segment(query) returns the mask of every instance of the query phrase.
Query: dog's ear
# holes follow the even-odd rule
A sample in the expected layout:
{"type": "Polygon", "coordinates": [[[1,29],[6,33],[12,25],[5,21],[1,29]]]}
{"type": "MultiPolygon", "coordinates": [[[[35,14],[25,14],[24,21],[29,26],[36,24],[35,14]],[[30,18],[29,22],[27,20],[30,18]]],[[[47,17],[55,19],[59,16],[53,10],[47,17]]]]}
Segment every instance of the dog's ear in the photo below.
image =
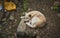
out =
{"type": "Polygon", "coordinates": [[[26,17],[22,16],[19,18],[23,19],[26,17]]]}

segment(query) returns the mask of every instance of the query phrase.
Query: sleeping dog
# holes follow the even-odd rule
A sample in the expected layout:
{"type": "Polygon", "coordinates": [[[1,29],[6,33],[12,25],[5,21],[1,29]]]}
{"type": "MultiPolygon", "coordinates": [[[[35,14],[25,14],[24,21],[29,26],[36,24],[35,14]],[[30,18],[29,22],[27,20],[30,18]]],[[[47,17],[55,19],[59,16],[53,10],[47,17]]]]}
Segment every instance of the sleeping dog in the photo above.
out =
{"type": "Polygon", "coordinates": [[[27,13],[26,12],[25,16],[21,16],[21,19],[24,19],[25,23],[30,27],[33,28],[40,27],[44,26],[44,25],[46,22],[46,18],[45,17],[41,12],[37,11],[31,11],[27,13]]]}

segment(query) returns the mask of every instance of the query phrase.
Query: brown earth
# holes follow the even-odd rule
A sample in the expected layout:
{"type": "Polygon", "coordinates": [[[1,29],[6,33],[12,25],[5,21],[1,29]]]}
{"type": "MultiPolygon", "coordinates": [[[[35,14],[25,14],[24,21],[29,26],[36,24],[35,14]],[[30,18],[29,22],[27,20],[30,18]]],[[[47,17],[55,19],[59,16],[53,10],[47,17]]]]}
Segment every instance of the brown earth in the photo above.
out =
{"type": "MultiPolygon", "coordinates": [[[[60,33],[60,17],[59,18],[57,14],[59,14],[58,12],[51,10],[52,5],[53,6],[54,0],[29,0],[29,2],[28,3],[29,5],[28,5],[29,9],[31,9],[31,10],[37,10],[43,13],[45,16],[47,20],[47,23],[46,26],[42,28],[32,29],[28,27],[26,28],[26,31],[24,31],[24,33],[28,32],[28,34],[27,35],[29,35],[29,38],[60,38],[60,34],[59,33],[60,33]],[[30,34],[32,34],[30,35],[30,34]],[[34,36],[34,35],[36,35],[34,36]],[[32,36],[30,37],[30,36],[32,36]],[[32,37],[33,36],[33,37],[32,37]]],[[[16,38],[16,30],[18,26],[20,21],[20,14],[22,13],[20,11],[21,9],[17,8],[17,11],[11,13],[14,14],[14,20],[7,20],[7,23],[5,23],[4,25],[2,25],[3,27],[2,27],[2,35],[1,35],[2,37],[1,38],[5,38],[6,37],[6,38],[16,38]],[[16,21],[16,20],[18,20],[16,21]]],[[[24,38],[25,36],[23,37],[24,38]]],[[[20,6],[19,6],[21,8],[20,6]]],[[[27,36],[26,37],[27,38],[27,36]]],[[[58,1],[58,0],[57,0],[58,1]]],[[[18,4],[19,5],[19,4],[18,4]]],[[[20,33],[21,34],[21,33],[20,33]]],[[[22,35],[23,35],[23,34],[22,35]]]]}

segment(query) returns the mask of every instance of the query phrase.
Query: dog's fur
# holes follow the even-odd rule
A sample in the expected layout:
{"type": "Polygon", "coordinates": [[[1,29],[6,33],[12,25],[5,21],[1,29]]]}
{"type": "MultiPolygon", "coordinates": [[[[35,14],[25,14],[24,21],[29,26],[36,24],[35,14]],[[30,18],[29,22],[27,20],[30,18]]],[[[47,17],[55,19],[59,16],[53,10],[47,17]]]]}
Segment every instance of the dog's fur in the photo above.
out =
{"type": "Polygon", "coordinates": [[[27,13],[26,12],[25,16],[20,17],[25,20],[23,21],[26,21],[26,23],[28,26],[33,28],[45,26],[43,25],[46,21],[46,18],[45,17],[41,12],[37,11],[31,11],[27,13]]]}

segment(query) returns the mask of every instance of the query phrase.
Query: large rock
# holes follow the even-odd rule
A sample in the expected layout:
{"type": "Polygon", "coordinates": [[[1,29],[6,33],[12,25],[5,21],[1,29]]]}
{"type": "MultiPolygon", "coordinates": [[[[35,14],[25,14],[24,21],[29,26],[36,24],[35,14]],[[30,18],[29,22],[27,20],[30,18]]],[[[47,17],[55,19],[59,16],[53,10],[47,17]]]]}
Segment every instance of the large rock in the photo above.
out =
{"type": "Polygon", "coordinates": [[[22,19],[18,26],[17,31],[18,32],[24,32],[26,29],[26,25],[23,20],[24,19],[22,19]]]}

